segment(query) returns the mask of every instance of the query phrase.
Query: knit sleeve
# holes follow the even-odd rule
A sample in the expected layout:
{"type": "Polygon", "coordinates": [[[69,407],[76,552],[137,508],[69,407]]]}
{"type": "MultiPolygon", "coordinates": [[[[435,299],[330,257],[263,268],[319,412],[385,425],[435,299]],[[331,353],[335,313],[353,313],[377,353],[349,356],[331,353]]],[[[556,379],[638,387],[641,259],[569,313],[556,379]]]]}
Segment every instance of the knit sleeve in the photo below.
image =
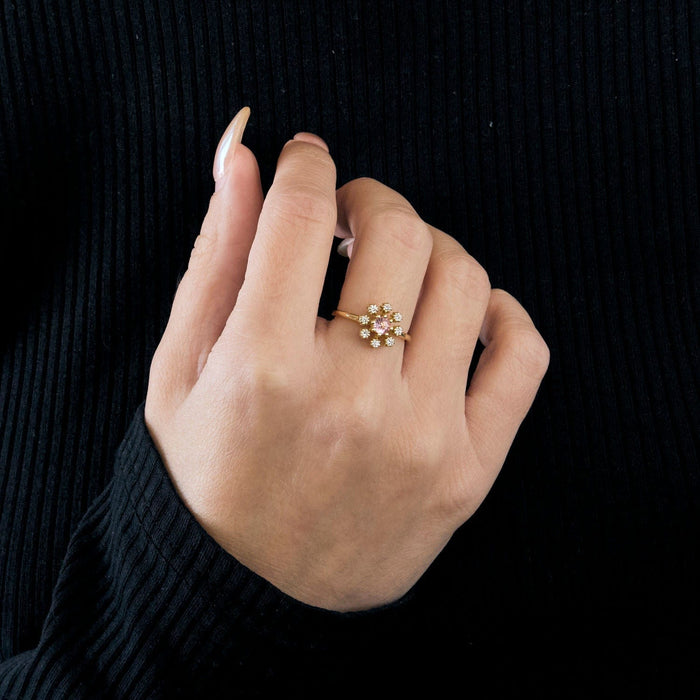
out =
{"type": "Polygon", "coordinates": [[[339,647],[384,624],[392,627],[411,598],[411,593],[395,603],[362,613],[337,613],[306,605],[288,596],[235,560],[207,534],[180,499],[145,426],[141,405],[117,453],[114,476],[105,490],[89,508],[70,540],[37,648],[0,663],[0,697],[26,700],[30,698],[107,698],[238,697],[246,690],[253,695],[275,686],[329,677],[328,659],[338,659],[339,647]]]}

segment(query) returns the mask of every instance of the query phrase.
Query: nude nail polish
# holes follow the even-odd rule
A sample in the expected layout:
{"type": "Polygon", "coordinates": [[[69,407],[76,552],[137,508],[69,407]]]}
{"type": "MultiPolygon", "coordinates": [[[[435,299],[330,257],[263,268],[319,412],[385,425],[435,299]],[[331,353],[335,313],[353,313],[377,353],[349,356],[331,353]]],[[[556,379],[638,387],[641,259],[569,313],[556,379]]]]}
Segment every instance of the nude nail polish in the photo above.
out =
{"type": "Polygon", "coordinates": [[[339,254],[346,257],[351,258],[353,246],[355,239],[354,237],[346,238],[339,243],[336,250],[339,254]]]}
{"type": "Polygon", "coordinates": [[[214,160],[213,175],[215,182],[215,191],[219,189],[222,181],[235,155],[236,145],[241,142],[243,133],[250,115],[250,107],[244,105],[235,116],[224,132],[218,145],[214,160]]]}

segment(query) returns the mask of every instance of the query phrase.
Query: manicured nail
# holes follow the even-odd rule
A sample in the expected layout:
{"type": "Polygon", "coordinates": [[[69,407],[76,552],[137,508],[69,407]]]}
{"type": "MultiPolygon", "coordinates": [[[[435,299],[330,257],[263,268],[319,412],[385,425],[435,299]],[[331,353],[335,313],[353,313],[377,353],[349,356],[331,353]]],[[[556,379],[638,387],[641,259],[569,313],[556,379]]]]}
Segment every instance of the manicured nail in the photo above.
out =
{"type": "Polygon", "coordinates": [[[355,239],[354,237],[350,237],[342,240],[338,245],[336,249],[339,254],[346,257],[351,258],[353,246],[355,239]]]}
{"type": "Polygon", "coordinates": [[[250,115],[250,108],[244,105],[235,116],[223,134],[218,145],[214,160],[213,173],[215,184],[215,191],[219,189],[221,183],[235,155],[236,145],[241,142],[243,133],[250,115]]]}

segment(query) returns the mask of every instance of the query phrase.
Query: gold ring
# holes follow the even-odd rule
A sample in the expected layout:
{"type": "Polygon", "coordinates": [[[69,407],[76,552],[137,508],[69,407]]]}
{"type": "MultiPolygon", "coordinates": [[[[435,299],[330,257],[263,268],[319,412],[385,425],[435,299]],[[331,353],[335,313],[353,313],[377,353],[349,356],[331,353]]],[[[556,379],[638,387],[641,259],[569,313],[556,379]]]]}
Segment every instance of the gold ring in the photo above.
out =
{"type": "Polygon", "coordinates": [[[402,319],[401,313],[393,310],[390,303],[368,304],[367,313],[360,315],[350,313],[337,309],[332,312],[332,316],[339,316],[358,323],[362,326],[359,334],[362,339],[368,339],[370,346],[376,348],[382,346],[382,339],[385,346],[394,346],[396,337],[410,342],[410,335],[405,333],[400,323],[402,319]]]}

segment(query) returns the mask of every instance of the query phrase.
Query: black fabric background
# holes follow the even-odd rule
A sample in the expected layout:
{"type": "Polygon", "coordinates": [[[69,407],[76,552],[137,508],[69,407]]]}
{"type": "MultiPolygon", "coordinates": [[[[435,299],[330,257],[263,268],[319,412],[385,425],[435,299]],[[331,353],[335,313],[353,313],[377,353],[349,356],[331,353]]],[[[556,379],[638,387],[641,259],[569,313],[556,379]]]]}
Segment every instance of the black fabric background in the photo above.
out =
{"type": "MultiPolygon", "coordinates": [[[[283,2],[75,0],[0,3],[0,200],[2,344],[0,379],[0,655],[6,658],[36,645],[70,534],[110,478],[114,453],[145,394],[148,366],[212,191],[211,163],[219,135],[241,105],[253,110],[243,140],[258,156],[265,190],[271,182],[279,149],[297,130],[315,131],[327,141],[338,168],[338,185],[358,176],[373,176],[407,196],[425,220],[456,237],[488,270],[493,286],[505,288],[522,302],[551,348],[551,367],[493,490],[420,581],[391,645],[390,674],[456,680],[463,695],[477,676],[493,689],[566,690],[565,697],[600,697],[601,688],[688,698],[697,687],[698,632],[699,340],[700,4],[693,0],[653,1],[283,2]]],[[[333,252],[319,314],[328,318],[335,307],[347,261],[333,252]]]]}

